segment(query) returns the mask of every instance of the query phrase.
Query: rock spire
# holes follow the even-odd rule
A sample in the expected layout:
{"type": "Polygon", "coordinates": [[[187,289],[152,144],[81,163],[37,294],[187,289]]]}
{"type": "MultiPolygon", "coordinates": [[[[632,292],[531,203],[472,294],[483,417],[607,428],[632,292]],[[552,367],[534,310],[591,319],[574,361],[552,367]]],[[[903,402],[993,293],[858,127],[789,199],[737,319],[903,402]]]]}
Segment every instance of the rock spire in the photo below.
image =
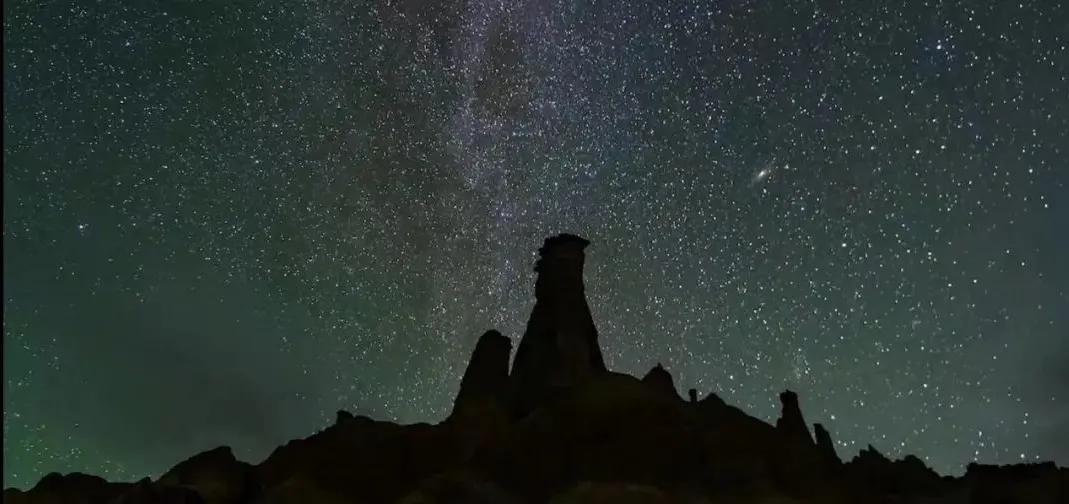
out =
{"type": "Polygon", "coordinates": [[[780,399],[782,408],[780,418],[777,420],[776,427],[788,436],[806,445],[813,445],[814,442],[806,422],[801,412],[797,394],[789,389],[780,394],[780,399]]]}
{"type": "Polygon", "coordinates": [[[511,374],[513,414],[523,416],[547,399],[551,398],[555,389],[567,388],[583,382],[595,374],[607,372],[598,341],[598,334],[586,299],[583,280],[584,250],[591,242],[576,235],[561,234],[546,239],[539,251],[540,257],[535,268],[537,275],[535,291],[536,302],[528,322],[525,333],[518,347],[511,374]]]}
{"type": "Polygon", "coordinates": [[[492,405],[503,407],[506,399],[512,343],[510,339],[494,329],[484,333],[477,343],[462,379],[457,397],[455,398],[453,416],[464,414],[464,409],[469,409],[476,413],[480,412],[482,406],[492,405]]]}

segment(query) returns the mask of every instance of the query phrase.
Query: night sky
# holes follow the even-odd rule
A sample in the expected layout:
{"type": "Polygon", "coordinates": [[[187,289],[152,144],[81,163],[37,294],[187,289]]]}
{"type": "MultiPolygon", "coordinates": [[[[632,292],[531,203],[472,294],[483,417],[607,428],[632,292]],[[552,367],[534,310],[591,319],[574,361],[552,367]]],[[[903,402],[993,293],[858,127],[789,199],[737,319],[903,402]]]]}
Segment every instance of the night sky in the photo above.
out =
{"type": "Polygon", "coordinates": [[[640,375],[660,361],[674,374],[678,387],[714,391],[763,420],[778,417],[778,391],[798,390],[808,421],[827,424],[847,459],[868,443],[893,456],[916,453],[941,472],[960,473],[965,463],[1050,459],[1069,465],[1069,247],[1069,10],[1059,1],[983,2],[863,2],[852,0],[631,2],[535,0],[212,2],[52,2],[20,0],[4,3],[3,146],[4,486],[29,486],[49,471],[84,471],[124,480],[158,474],[198,451],[228,443],[244,459],[258,463],[274,446],[329,425],[337,409],[404,422],[443,420],[477,336],[492,327],[518,340],[533,303],[533,259],[544,237],[564,231],[588,237],[587,292],[610,368],[640,375]]]}

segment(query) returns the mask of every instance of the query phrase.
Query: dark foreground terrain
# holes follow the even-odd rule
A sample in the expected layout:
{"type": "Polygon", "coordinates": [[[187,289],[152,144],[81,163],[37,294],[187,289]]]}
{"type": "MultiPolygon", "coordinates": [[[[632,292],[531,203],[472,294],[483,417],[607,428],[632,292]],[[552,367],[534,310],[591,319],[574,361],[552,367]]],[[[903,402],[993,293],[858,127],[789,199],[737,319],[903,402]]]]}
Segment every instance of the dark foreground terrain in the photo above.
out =
{"type": "Polygon", "coordinates": [[[475,346],[450,417],[440,424],[397,425],[339,411],[334,425],[309,437],[285,444],[256,466],[236,460],[229,448],[222,447],[193,456],[157,479],[115,484],[86,474],[48,474],[31,491],[4,490],[4,503],[144,504],[149,503],[271,504],[650,503],[964,503],[1019,504],[1069,503],[1069,470],[1048,463],[1006,466],[970,465],[962,478],[940,476],[915,457],[892,461],[870,447],[845,462],[838,457],[830,433],[817,423],[811,430],[802,415],[796,393],[781,393],[782,413],[773,426],[727,404],[712,393],[700,399],[693,389],[686,400],[678,395],[671,375],[660,364],[640,379],[606,370],[583,289],[584,238],[564,234],[545,241],[537,267],[536,303],[510,372],[511,340],[495,331],[486,332],[475,346]]]}

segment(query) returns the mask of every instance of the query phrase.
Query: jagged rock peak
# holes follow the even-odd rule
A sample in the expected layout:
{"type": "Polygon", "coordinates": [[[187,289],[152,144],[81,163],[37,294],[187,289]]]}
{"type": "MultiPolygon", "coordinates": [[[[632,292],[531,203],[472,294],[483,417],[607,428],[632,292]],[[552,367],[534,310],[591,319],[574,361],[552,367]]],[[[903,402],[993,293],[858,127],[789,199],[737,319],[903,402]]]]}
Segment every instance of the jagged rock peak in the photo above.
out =
{"type": "Polygon", "coordinates": [[[901,459],[893,461],[875,449],[871,444],[866,449],[862,450],[848,463],[844,464],[843,468],[851,480],[865,482],[871,487],[882,493],[904,493],[916,495],[931,495],[940,493],[943,482],[941,477],[916,456],[908,455],[901,459]]]}
{"type": "Polygon", "coordinates": [[[523,416],[543,402],[554,397],[564,388],[572,387],[589,379],[592,375],[605,372],[606,368],[598,340],[598,334],[584,292],[583,280],[584,250],[591,242],[573,234],[562,234],[546,239],[539,251],[540,257],[535,268],[537,275],[535,290],[536,301],[523,336],[517,349],[510,380],[512,387],[512,409],[516,415],[523,416]]]}
{"type": "Polygon", "coordinates": [[[838,456],[833,443],[830,433],[826,430],[822,424],[816,423],[814,426],[814,433],[816,445],[822,457],[829,466],[839,466],[842,462],[838,456]]]}
{"type": "Polygon", "coordinates": [[[662,393],[670,394],[676,397],[678,397],[673,378],[669,372],[665,369],[660,362],[643,377],[642,381],[662,393]]]}
{"type": "Polygon", "coordinates": [[[454,415],[459,409],[481,402],[498,403],[502,408],[508,391],[509,365],[512,348],[512,340],[495,330],[491,330],[484,333],[477,342],[461,381],[460,388],[454,404],[454,415]]]}
{"type": "Polygon", "coordinates": [[[809,444],[813,444],[814,442],[810,432],[802,414],[800,408],[797,394],[790,390],[786,390],[780,394],[780,399],[782,407],[780,418],[777,420],[776,427],[789,437],[801,441],[805,441],[809,444]]]}

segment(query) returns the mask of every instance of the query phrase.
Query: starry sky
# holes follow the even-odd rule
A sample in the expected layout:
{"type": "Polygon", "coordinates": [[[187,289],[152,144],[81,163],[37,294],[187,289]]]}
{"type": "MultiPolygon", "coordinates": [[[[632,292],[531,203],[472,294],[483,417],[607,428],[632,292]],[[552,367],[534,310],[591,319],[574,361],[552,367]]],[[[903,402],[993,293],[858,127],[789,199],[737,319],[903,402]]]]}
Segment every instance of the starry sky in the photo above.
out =
{"type": "Polygon", "coordinates": [[[330,424],[337,409],[406,422],[444,419],[477,336],[492,327],[518,340],[533,302],[533,259],[544,237],[566,230],[588,237],[587,292],[610,368],[639,375],[662,361],[681,387],[715,392],[764,420],[778,416],[778,391],[798,390],[808,421],[827,424],[847,459],[870,442],[889,455],[917,454],[942,473],[960,473],[965,463],[1050,459],[1069,465],[1069,421],[1069,18],[1061,2],[918,2],[673,0],[662,2],[554,0],[367,0],[78,2],[20,0],[4,3],[3,146],[4,486],[28,487],[48,471],[85,471],[120,480],[155,475],[200,450],[229,443],[243,459],[258,463],[277,445],[330,424]]]}

